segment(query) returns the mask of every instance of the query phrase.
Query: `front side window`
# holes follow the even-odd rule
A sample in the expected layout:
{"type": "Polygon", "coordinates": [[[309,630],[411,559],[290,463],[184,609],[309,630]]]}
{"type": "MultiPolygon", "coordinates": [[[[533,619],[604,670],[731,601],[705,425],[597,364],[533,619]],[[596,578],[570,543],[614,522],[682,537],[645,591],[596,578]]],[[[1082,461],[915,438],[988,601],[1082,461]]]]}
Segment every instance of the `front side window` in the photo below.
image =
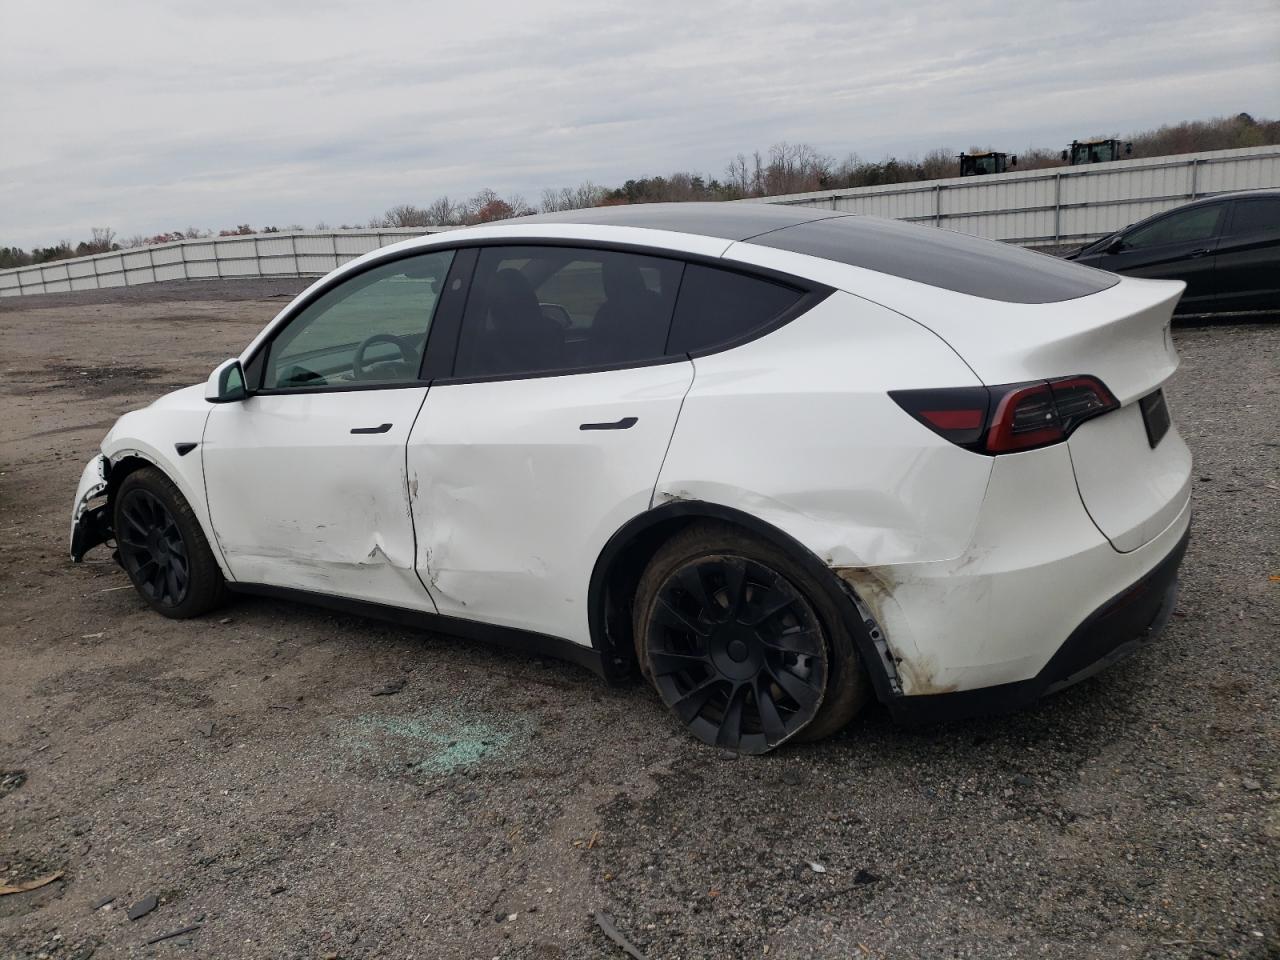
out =
{"type": "Polygon", "coordinates": [[[417,381],[429,327],[453,257],[453,251],[438,251],[400,259],[362,272],[331,289],[303,309],[271,342],[266,358],[262,387],[273,390],[310,390],[359,385],[380,386],[417,381]]]}
{"type": "Polygon", "coordinates": [[[1135,230],[1125,238],[1123,246],[1125,250],[1152,247],[1170,244],[1206,240],[1216,235],[1224,208],[1222,204],[1212,204],[1172,214],[1149,225],[1135,230]]]}
{"type": "Polygon", "coordinates": [[[552,246],[484,247],[478,258],[462,326],[454,372],[455,377],[517,376],[653,360],[663,356],[683,264],[676,261],[622,252],[552,246]]]}

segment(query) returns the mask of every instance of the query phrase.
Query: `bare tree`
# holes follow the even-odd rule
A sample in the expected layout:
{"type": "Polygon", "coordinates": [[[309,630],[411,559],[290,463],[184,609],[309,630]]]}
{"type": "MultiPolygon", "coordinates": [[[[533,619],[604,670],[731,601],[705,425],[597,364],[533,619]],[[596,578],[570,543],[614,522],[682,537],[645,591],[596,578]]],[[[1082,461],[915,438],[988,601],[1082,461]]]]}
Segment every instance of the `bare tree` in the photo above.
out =
{"type": "Polygon", "coordinates": [[[432,225],[443,226],[455,225],[461,221],[461,212],[456,204],[446,195],[435,199],[426,209],[429,220],[432,225]]]}
{"type": "Polygon", "coordinates": [[[91,239],[88,245],[92,248],[94,252],[106,252],[112,249],[116,235],[114,231],[108,227],[93,227],[91,230],[91,239]]]}
{"type": "Polygon", "coordinates": [[[517,217],[527,216],[537,212],[525,199],[521,194],[516,193],[508,196],[505,201],[511,211],[510,216],[517,217]]]}
{"type": "Polygon", "coordinates": [[[600,205],[605,198],[606,190],[588,180],[575,187],[565,187],[558,189],[547,188],[542,191],[541,211],[546,212],[553,212],[588,208],[600,205]]]}
{"type": "Polygon", "coordinates": [[[382,225],[389,227],[424,227],[434,225],[431,220],[428,211],[410,204],[401,204],[387,209],[382,225]]]}
{"type": "Polygon", "coordinates": [[[749,196],[752,192],[752,180],[747,158],[743,153],[738,153],[728,164],[725,171],[727,183],[731,190],[741,197],[749,196]]]}
{"type": "Polygon", "coordinates": [[[956,176],[958,172],[957,154],[949,148],[938,148],[928,152],[920,163],[920,167],[924,179],[938,179],[956,176]]]}

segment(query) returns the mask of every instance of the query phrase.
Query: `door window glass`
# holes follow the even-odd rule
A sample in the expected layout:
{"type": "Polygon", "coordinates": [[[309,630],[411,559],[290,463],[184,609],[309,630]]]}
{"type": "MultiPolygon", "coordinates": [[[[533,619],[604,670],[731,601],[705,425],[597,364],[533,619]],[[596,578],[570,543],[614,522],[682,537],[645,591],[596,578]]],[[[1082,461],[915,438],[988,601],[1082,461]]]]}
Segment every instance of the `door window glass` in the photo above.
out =
{"type": "Polygon", "coordinates": [[[302,310],[269,345],[262,386],[267,389],[305,390],[357,385],[386,385],[417,381],[428,329],[453,258],[453,251],[439,251],[401,259],[367,270],[339,284],[302,310]]]}
{"type": "Polygon", "coordinates": [[[1123,249],[1135,249],[1208,239],[1216,235],[1224,208],[1224,204],[1212,204],[1172,214],[1147,226],[1138,228],[1125,238],[1123,249]]]}
{"type": "Polygon", "coordinates": [[[682,353],[710,349],[742,338],[767,325],[799,301],[803,292],[789,286],[742,274],[691,263],[686,268],[671,332],[669,353],[682,353]]]}
{"type": "Polygon", "coordinates": [[[621,252],[551,246],[483,248],[478,259],[463,321],[454,373],[459,377],[525,375],[619,363],[641,362],[662,357],[683,265],[676,261],[621,252]]]}
{"type": "Polygon", "coordinates": [[[1280,228],[1280,199],[1268,198],[1236,200],[1231,230],[1232,235],[1255,233],[1266,230],[1280,228]]]}

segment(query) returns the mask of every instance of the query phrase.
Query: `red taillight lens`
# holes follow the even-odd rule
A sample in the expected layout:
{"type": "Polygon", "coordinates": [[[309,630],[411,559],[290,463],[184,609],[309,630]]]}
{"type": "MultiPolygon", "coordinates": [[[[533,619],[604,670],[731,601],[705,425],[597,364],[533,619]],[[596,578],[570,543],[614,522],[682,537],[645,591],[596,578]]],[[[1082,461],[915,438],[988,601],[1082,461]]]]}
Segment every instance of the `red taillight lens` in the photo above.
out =
{"type": "Polygon", "coordinates": [[[1065,433],[1069,434],[1079,423],[1119,406],[1117,400],[1101,382],[1092,377],[1072,377],[1050,382],[1058,415],[1065,433]]]}
{"type": "Polygon", "coordinates": [[[1058,442],[1065,439],[1058,416],[1053,394],[1048,384],[1043,382],[1029,386],[1018,386],[1007,390],[1002,396],[998,395],[995,410],[986,439],[986,451],[992,453],[1001,453],[1034,448],[1058,442]]]}
{"type": "Polygon", "coordinates": [[[1053,380],[995,386],[924,390],[891,391],[890,395],[905,411],[947,440],[979,453],[996,454],[1033,449],[1062,441],[1082,422],[1118,407],[1116,399],[1100,381],[1090,376],[1075,376],[1053,380]]]}

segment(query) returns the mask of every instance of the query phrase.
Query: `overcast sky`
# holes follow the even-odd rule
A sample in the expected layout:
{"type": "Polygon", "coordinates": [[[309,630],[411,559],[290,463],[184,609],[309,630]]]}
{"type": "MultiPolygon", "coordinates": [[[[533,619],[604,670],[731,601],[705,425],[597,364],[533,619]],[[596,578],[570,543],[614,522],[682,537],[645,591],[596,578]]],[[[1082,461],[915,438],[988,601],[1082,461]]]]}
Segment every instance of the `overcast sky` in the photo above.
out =
{"type": "Polygon", "coordinates": [[[174,3],[0,1],[0,244],[36,245],[86,238],[92,226],[108,225],[124,236],[197,226],[363,223],[395,203],[426,204],[442,193],[460,199],[486,186],[537,202],[542,188],[690,170],[720,177],[731,156],[783,140],[808,142],[828,153],[875,159],[985,143],[1015,152],[1029,145],[1059,148],[1078,136],[1136,131],[1168,122],[1230,114],[1280,115],[1280,0],[910,0],[842,2],[663,0],[620,4],[490,0],[474,3],[226,0],[174,3]]]}

